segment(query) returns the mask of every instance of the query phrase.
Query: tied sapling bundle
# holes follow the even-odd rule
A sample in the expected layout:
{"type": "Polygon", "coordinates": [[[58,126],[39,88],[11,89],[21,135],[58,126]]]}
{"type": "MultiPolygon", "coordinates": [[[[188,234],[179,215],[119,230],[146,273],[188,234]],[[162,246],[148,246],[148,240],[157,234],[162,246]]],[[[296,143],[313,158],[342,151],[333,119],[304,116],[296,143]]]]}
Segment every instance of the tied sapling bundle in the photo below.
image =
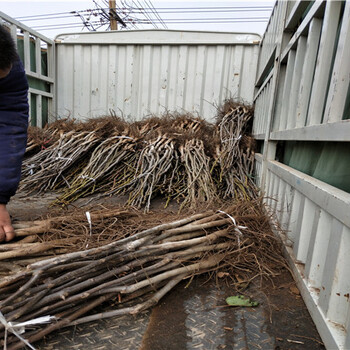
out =
{"type": "Polygon", "coordinates": [[[130,123],[120,118],[102,118],[84,123],[57,123],[57,127],[63,128],[65,132],[58,132],[54,125],[50,126],[44,135],[62,135],[54,144],[25,160],[23,167],[23,177],[21,188],[22,192],[57,190],[63,190],[54,204],[66,206],[78,199],[96,193],[107,196],[121,194],[130,196],[127,204],[150,211],[152,198],[163,196],[166,200],[166,207],[171,200],[179,202],[182,207],[195,207],[199,204],[209,206],[219,198],[228,199],[253,199],[257,197],[257,189],[252,180],[252,174],[254,163],[254,143],[248,134],[250,121],[252,116],[252,109],[243,105],[235,104],[229,99],[218,112],[218,123],[214,125],[188,114],[167,114],[160,118],[153,117],[136,122],[130,123]]]}
{"type": "Polygon", "coordinates": [[[220,171],[220,180],[224,183],[223,192],[223,198],[244,199],[252,199],[256,198],[258,192],[252,178],[254,163],[254,156],[253,143],[247,135],[247,130],[249,127],[249,122],[253,115],[252,109],[235,103],[229,100],[223,106],[220,111],[217,124],[221,142],[221,149],[219,153],[220,171]]]}
{"type": "MultiPolygon", "coordinates": [[[[256,278],[269,278],[278,274],[285,264],[280,252],[278,241],[271,231],[269,220],[264,213],[261,202],[248,202],[226,208],[219,212],[209,211],[196,214],[181,219],[151,227],[101,246],[86,250],[73,252],[31,264],[24,270],[1,279],[0,284],[0,307],[7,322],[22,322],[43,316],[53,316],[57,321],[32,330],[25,334],[25,338],[31,343],[60,328],[84,323],[103,318],[127,314],[135,314],[156,304],[162,296],[177,285],[181,280],[200,274],[225,270],[232,280],[249,283],[256,278]],[[92,311],[102,303],[109,305],[109,309],[101,314],[92,311]]],[[[8,350],[18,349],[24,345],[12,334],[7,340],[8,350]]],[[[5,331],[0,327],[0,333],[5,331]]]]}

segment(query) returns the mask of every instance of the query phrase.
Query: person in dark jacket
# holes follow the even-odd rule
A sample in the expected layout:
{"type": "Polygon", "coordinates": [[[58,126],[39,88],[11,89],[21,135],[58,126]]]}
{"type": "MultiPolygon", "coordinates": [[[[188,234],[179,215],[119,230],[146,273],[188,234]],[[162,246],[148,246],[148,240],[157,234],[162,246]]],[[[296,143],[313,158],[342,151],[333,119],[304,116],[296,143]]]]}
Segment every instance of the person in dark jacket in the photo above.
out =
{"type": "Polygon", "coordinates": [[[12,240],[15,235],[10,216],[7,210],[6,206],[10,199],[16,192],[20,180],[22,159],[25,151],[27,139],[28,117],[29,108],[28,103],[28,84],[22,64],[18,56],[14,42],[11,36],[5,27],[0,24],[0,242],[12,240]]]}

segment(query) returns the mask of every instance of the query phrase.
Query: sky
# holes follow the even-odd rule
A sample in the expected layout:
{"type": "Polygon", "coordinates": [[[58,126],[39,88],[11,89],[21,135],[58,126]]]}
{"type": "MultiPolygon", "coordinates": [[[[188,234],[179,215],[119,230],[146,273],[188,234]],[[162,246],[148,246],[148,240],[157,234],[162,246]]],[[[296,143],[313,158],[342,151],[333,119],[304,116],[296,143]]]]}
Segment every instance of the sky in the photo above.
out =
{"type": "MultiPolygon", "coordinates": [[[[204,0],[198,1],[188,1],[180,0],[176,1],[158,0],[152,0],[153,6],[157,9],[160,17],[165,20],[168,29],[187,30],[239,32],[249,32],[263,34],[273,6],[275,1],[221,1],[204,0]],[[246,11],[247,7],[253,7],[258,11],[246,11]],[[212,21],[216,21],[217,18],[222,23],[208,23],[212,21]],[[198,23],[206,20],[207,23],[198,23]],[[250,22],[245,22],[248,17],[250,22]],[[198,7],[204,8],[199,11],[198,7]]],[[[0,11],[30,27],[53,40],[58,34],[79,32],[88,30],[83,24],[82,19],[66,12],[97,9],[93,0],[62,0],[58,1],[52,0],[24,0],[20,1],[12,0],[0,0],[0,11]]],[[[129,9],[123,14],[124,18],[127,14],[139,18],[139,21],[128,25],[128,29],[154,29],[154,25],[142,23],[146,18],[142,15],[131,11],[129,7],[146,7],[150,0],[117,0],[117,6],[129,9]]],[[[94,29],[101,30],[107,30],[107,26],[98,27],[99,16],[91,15],[90,20],[94,21],[94,29]]],[[[96,0],[97,6],[106,7],[104,0],[96,0]]],[[[166,29],[159,21],[156,25],[159,29],[166,29]]],[[[82,12],[85,21],[89,12],[82,12]]],[[[149,14],[152,18],[156,18],[154,14],[149,14]]]]}

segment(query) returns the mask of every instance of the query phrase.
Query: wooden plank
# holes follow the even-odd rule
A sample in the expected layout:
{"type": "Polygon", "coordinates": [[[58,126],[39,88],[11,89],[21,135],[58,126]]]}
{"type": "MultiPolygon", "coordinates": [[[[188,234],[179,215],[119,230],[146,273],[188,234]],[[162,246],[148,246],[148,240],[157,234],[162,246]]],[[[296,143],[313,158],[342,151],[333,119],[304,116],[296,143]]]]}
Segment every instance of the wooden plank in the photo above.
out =
{"type": "Polygon", "coordinates": [[[264,140],[265,136],[265,133],[258,133],[253,135],[255,139],[260,140],[264,140]]]}
{"type": "Polygon", "coordinates": [[[29,92],[36,95],[40,95],[48,98],[51,99],[53,98],[53,94],[48,92],[37,89],[31,88],[29,88],[29,92]]]}
{"type": "Polygon", "coordinates": [[[315,240],[317,232],[318,225],[320,218],[321,209],[317,206],[315,206],[315,211],[313,216],[313,220],[310,232],[310,240],[309,245],[307,250],[307,254],[305,264],[305,275],[309,278],[308,274],[308,270],[313,254],[315,251],[315,240]]]}
{"type": "Polygon", "coordinates": [[[331,233],[332,217],[327,212],[323,210],[319,210],[319,215],[315,217],[315,227],[313,227],[311,238],[311,242],[313,242],[313,249],[309,250],[306,264],[305,269],[305,273],[308,279],[310,286],[320,291],[321,285],[322,280],[325,269],[325,258],[327,255],[327,251],[330,239],[331,233]]]}
{"type": "Polygon", "coordinates": [[[41,127],[43,127],[42,114],[42,95],[36,95],[36,126],[41,127]]]}
{"type": "Polygon", "coordinates": [[[254,98],[254,102],[257,99],[264,89],[267,83],[269,83],[269,82],[272,77],[274,72],[273,71],[272,69],[271,71],[267,77],[264,81],[262,85],[259,88],[259,89],[254,98]]]}
{"type": "Polygon", "coordinates": [[[320,35],[321,33],[322,23],[321,19],[313,18],[310,23],[309,32],[307,39],[306,50],[302,74],[297,105],[296,118],[296,127],[300,127],[305,126],[311,92],[312,83],[313,83],[314,74],[316,59],[318,51],[320,35]]]}
{"type": "Polygon", "coordinates": [[[285,29],[293,29],[300,21],[301,17],[309,5],[309,1],[305,1],[297,0],[299,1],[295,1],[295,3],[288,16],[287,21],[286,19],[285,29]]]}
{"type": "Polygon", "coordinates": [[[340,1],[327,1],[320,42],[319,53],[317,59],[315,73],[310,100],[308,116],[307,121],[307,125],[321,124],[325,102],[328,85],[329,76],[331,72],[331,67],[334,48],[336,41],[337,30],[340,18],[340,13],[342,2],[340,1]]]}
{"type": "Polygon", "coordinates": [[[29,75],[31,71],[30,62],[30,39],[29,32],[27,31],[25,31],[23,35],[24,35],[23,39],[24,43],[24,67],[27,74],[28,75],[29,75]]]}
{"type": "Polygon", "coordinates": [[[272,214],[272,204],[274,200],[274,191],[275,183],[278,179],[276,175],[271,172],[269,172],[268,181],[266,181],[266,194],[267,200],[266,202],[272,214]]]}
{"type": "Polygon", "coordinates": [[[279,195],[279,191],[280,183],[282,180],[276,176],[275,177],[272,193],[271,198],[271,207],[272,211],[275,215],[276,211],[276,209],[278,201],[280,200],[279,195]]]}
{"type": "Polygon", "coordinates": [[[55,46],[50,44],[47,44],[47,75],[55,81],[55,46]]]}
{"type": "Polygon", "coordinates": [[[50,91],[53,95],[53,97],[48,99],[48,122],[51,115],[52,116],[56,116],[57,110],[57,98],[56,73],[55,50],[54,45],[53,45],[49,43],[47,45],[47,75],[52,79],[52,83],[50,83],[50,91]]]}
{"type": "MultiPolygon", "coordinates": [[[[346,338],[344,346],[345,349],[349,349],[350,347],[350,332],[347,332],[346,338]]],[[[350,324],[350,312],[348,318],[349,319],[348,323],[350,324]]]]}
{"type": "Polygon", "coordinates": [[[35,41],[35,55],[36,69],[36,73],[40,75],[42,75],[41,64],[41,40],[40,38],[36,38],[35,41]]]}
{"type": "Polygon", "coordinates": [[[337,278],[334,278],[335,274],[338,275],[337,266],[338,268],[338,260],[340,252],[340,248],[342,243],[344,229],[344,225],[337,220],[333,220],[331,231],[331,236],[327,251],[325,258],[325,264],[327,267],[322,279],[319,300],[319,307],[330,321],[336,321],[328,316],[329,314],[334,317],[332,308],[334,307],[332,304],[332,295],[339,291],[333,289],[334,284],[338,283],[337,278]]]}
{"type": "Polygon", "coordinates": [[[287,184],[282,180],[284,179],[279,179],[278,198],[278,200],[275,215],[276,213],[276,217],[279,222],[282,223],[282,221],[283,215],[286,209],[285,206],[285,200],[286,198],[285,193],[287,184]]]}
{"type": "Polygon", "coordinates": [[[350,194],[343,191],[303,173],[276,161],[270,160],[268,163],[268,169],[288,183],[298,191],[301,192],[304,196],[312,201],[321,208],[333,216],[343,224],[350,228],[350,213],[349,209],[350,205],[350,194]]]}
{"type": "Polygon", "coordinates": [[[291,248],[287,247],[284,247],[285,254],[292,271],[295,280],[310,314],[327,349],[340,349],[344,350],[350,347],[340,347],[344,344],[344,340],[346,333],[343,327],[340,327],[327,319],[318,304],[318,297],[309,285],[307,280],[304,276],[303,266],[296,263],[291,248]]]}
{"type": "Polygon", "coordinates": [[[329,306],[327,316],[331,321],[345,326],[347,319],[347,315],[350,310],[349,302],[350,280],[350,276],[349,272],[348,267],[350,252],[350,229],[344,226],[343,226],[340,239],[339,251],[338,251],[335,271],[335,275],[333,277],[333,281],[331,294],[329,300],[329,306]]]}
{"type": "Polygon", "coordinates": [[[296,111],[299,93],[300,84],[302,76],[306,47],[307,40],[305,36],[300,36],[298,42],[296,53],[295,62],[293,73],[292,81],[290,91],[290,97],[288,106],[287,123],[287,129],[291,129],[295,127],[296,123],[296,111]]]}
{"type": "Polygon", "coordinates": [[[339,121],[342,119],[347,96],[350,84],[350,1],[346,1],[340,34],[331,81],[326,104],[324,118],[324,122],[332,122],[339,121]]]}
{"type": "Polygon", "coordinates": [[[31,125],[32,118],[31,107],[31,94],[29,90],[28,93],[28,97],[29,113],[29,125],[31,125]]]}
{"type": "Polygon", "coordinates": [[[350,141],[350,120],[346,120],[338,122],[310,126],[289,130],[280,131],[272,132],[270,138],[273,140],[286,140],[309,141],[337,141],[346,142],[350,141]]]}
{"type": "Polygon", "coordinates": [[[316,14],[322,11],[323,6],[325,6],[326,1],[315,1],[312,7],[309,11],[296,31],[290,40],[288,44],[284,49],[281,55],[281,61],[283,61],[288,54],[288,53],[296,44],[299,39],[300,36],[304,35],[310,22],[314,18],[316,14]]]}
{"type": "Polygon", "coordinates": [[[3,12],[0,11],[0,20],[2,18],[6,20],[6,22],[16,25],[16,27],[20,28],[21,29],[25,32],[29,32],[36,37],[37,37],[48,43],[51,43],[51,45],[54,41],[45,36],[29,27],[9,16],[3,12]]]}
{"type": "Polygon", "coordinates": [[[291,50],[288,55],[288,58],[286,71],[286,75],[283,88],[283,94],[282,101],[279,102],[282,104],[280,115],[281,113],[280,119],[279,130],[285,130],[287,127],[287,122],[289,107],[289,103],[291,87],[291,82],[292,82],[295,63],[296,52],[295,50],[291,50]]]}
{"type": "Polygon", "coordinates": [[[300,231],[302,219],[302,217],[304,210],[305,197],[298,191],[295,191],[294,194],[291,210],[290,218],[287,235],[292,244],[294,252],[298,249],[298,248],[300,236],[300,231]]]}
{"type": "Polygon", "coordinates": [[[298,262],[305,264],[307,255],[308,248],[310,243],[311,230],[314,218],[315,212],[315,207],[314,203],[307,198],[303,196],[303,193],[301,193],[303,206],[300,206],[299,211],[297,226],[297,238],[295,242],[294,249],[293,249],[298,262]]]}
{"type": "Polygon", "coordinates": [[[291,212],[292,204],[294,199],[294,195],[295,191],[293,187],[283,181],[285,185],[283,208],[282,216],[280,220],[281,227],[282,229],[287,231],[290,224],[291,212]]]}
{"type": "Polygon", "coordinates": [[[271,68],[271,67],[273,64],[275,58],[276,50],[276,46],[275,44],[273,48],[271,51],[267,60],[266,59],[266,63],[264,59],[264,67],[263,67],[261,72],[259,72],[258,77],[256,81],[255,86],[259,87],[260,86],[263,84],[264,80],[263,80],[266,75],[271,68]]]}
{"type": "Polygon", "coordinates": [[[11,35],[15,44],[17,50],[17,26],[15,24],[11,24],[10,27],[10,29],[11,35]]]}
{"type": "Polygon", "coordinates": [[[43,81],[46,82],[53,84],[54,82],[54,78],[52,77],[48,77],[44,75],[37,74],[36,72],[28,71],[26,71],[26,75],[43,81]]]}
{"type": "Polygon", "coordinates": [[[286,65],[281,65],[280,68],[280,79],[279,79],[277,92],[276,99],[276,103],[273,121],[273,126],[272,131],[276,131],[280,130],[281,120],[281,113],[282,107],[285,102],[283,99],[283,88],[285,84],[286,74],[287,69],[286,65]]]}

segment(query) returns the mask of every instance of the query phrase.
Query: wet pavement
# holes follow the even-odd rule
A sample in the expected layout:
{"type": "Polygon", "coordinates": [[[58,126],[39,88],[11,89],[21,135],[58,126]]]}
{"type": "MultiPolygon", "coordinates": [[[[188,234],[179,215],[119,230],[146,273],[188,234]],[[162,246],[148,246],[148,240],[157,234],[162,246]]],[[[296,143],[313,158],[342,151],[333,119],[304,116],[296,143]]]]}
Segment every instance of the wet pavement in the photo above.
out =
{"type": "MultiPolygon", "coordinates": [[[[40,350],[65,350],[69,349],[82,350],[106,350],[110,349],[127,350],[217,350],[221,349],[230,350],[292,350],[301,349],[314,350],[325,349],[309,314],[290,273],[286,270],[272,281],[255,281],[242,293],[260,303],[258,307],[236,307],[226,306],[225,298],[238,293],[229,285],[229,280],[219,279],[214,276],[210,279],[206,276],[199,276],[190,281],[184,281],[178,285],[153,308],[136,316],[128,315],[106,319],[56,331],[33,345],[40,350]]],[[[23,199],[15,198],[10,205],[11,215],[21,220],[35,219],[47,211],[48,204],[54,197],[49,195],[23,199]]],[[[95,311],[99,312],[117,305],[105,305],[95,311]]]]}

